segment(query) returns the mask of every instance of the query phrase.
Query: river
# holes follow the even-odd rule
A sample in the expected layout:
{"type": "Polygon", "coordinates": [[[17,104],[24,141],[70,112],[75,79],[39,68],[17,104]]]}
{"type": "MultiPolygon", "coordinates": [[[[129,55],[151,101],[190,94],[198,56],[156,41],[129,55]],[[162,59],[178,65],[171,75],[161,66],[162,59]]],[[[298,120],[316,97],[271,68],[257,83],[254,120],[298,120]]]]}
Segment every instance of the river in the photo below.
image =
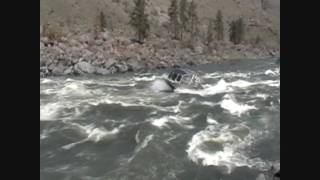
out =
{"type": "Polygon", "coordinates": [[[198,90],[183,88],[176,89],[174,93],[153,92],[149,87],[153,80],[166,76],[169,70],[161,70],[145,73],[131,73],[103,76],[72,76],[40,78],[40,179],[45,180],[81,180],[175,180],[205,180],[209,179],[224,180],[255,180],[259,174],[267,172],[273,163],[280,163],[280,66],[273,60],[232,60],[219,64],[215,64],[195,66],[190,69],[201,73],[203,89],[198,90]]]}

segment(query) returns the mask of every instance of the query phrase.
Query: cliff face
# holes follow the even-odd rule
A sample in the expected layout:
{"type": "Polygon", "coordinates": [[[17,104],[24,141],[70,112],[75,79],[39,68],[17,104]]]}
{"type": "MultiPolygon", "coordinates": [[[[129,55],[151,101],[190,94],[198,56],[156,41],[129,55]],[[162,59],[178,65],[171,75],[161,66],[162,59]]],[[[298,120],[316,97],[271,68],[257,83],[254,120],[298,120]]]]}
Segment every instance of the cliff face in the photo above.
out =
{"type": "MultiPolygon", "coordinates": [[[[40,24],[47,24],[45,23],[55,24],[67,30],[74,30],[82,32],[89,31],[94,26],[95,19],[100,12],[104,13],[106,17],[106,21],[108,30],[116,35],[127,36],[133,36],[133,29],[128,25],[129,18],[128,16],[133,6],[133,0],[89,0],[40,0],[40,24]]],[[[242,16],[245,20],[247,26],[246,41],[252,41],[259,36],[265,45],[275,48],[279,48],[280,42],[280,0],[264,0],[268,3],[262,8],[261,0],[195,0],[199,7],[197,9],[201,24],[199,34],[204,36],[208,23],[208,19],[214,18],[218,10],[222,10],[225,21],[225,30],[227,33],[230,21],[242,16]]],[[[151,37],[168,37],[168,32],[165,26],[169,19],[167,15],[167,10],[170,4],[170,0],[147,0],[147,10],[151,24],[151,37]]]]}

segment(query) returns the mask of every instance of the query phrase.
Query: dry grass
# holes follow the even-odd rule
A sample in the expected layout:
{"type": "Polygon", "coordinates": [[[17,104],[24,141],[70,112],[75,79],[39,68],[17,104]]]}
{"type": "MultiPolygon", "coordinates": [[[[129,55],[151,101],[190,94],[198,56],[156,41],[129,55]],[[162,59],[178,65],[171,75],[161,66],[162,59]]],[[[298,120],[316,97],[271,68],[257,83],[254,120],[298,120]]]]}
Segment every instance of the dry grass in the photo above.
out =
{"type": "Polygon", "coordinates": [[[41,37],[45,37],[48,38],[49,41],[62,41],[62,38],[65,37],[66,37],[66,33],[63,31],[62,27],[60,27],[56,25],[55,26],[53,25],[46,24],[42,26],[43,30],[42,29],[41,37]]]}

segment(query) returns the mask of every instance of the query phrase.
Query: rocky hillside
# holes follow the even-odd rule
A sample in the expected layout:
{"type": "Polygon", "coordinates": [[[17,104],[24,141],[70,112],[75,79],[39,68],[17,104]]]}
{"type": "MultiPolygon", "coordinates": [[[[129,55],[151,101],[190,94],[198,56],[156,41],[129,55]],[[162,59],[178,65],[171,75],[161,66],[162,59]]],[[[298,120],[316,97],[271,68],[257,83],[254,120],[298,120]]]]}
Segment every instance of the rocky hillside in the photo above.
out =
{"type": "MultiPolygon", "coordinates": [[[[52,24],[66,31],[87,32],[92,30],[97,15],[101,12],[105,13],[108,31],[115,35],[131,37],[133,34],[132,28],[128,24],[129,19],[128,15],[133,6],[133,0],[53,0],[40,0],[40,24],[52,24]]],[[[259,36],[262,40],[263,44],[269,47],[276,48],[280,48],[280,0],[266,0],[268,4],[262,7],[261,0],[196,0],[199,9],[197,9],[201,24],[199,35],[204,37],[208,23],[208,19],[214,18],[218,9],[222,10],[225,21],[225,28],[233,20],[241,16],[245,19],[247,32],[245,37],[247,42],[252,42],[259,36]]],[[[147,0],[147,10],[151,24],[151,37],[164,38],[168,37],[168,32],[165,27],[168,22],[167,10],[170,4],[170,0],[147,0]]]]}

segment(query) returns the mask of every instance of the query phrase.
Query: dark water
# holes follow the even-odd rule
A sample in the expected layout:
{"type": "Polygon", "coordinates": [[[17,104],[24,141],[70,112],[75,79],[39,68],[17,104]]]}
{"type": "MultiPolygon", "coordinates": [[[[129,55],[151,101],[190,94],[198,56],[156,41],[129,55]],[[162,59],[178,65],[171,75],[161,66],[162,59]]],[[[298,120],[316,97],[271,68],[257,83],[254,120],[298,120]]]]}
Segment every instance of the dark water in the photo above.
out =
{"type": "Polygon", "coordinates": [[[58,180],[63,179],[78,180],[159,180],[165,179],[198,180],[245,180],[256,179],[260,173],[265,173],[273,163],[280,163],[280,67],[272,60],[237,60],[218,65],[205,65],[192,68],[202,74],[204,90],[178,89],[176,93],[157,93],[150,90],[149,86],[155,78],[161,77],[169,71],[157,71],[153,73],[116,75],[112,76],[60,77],[40,79],[40,180],[58,180]]]}

